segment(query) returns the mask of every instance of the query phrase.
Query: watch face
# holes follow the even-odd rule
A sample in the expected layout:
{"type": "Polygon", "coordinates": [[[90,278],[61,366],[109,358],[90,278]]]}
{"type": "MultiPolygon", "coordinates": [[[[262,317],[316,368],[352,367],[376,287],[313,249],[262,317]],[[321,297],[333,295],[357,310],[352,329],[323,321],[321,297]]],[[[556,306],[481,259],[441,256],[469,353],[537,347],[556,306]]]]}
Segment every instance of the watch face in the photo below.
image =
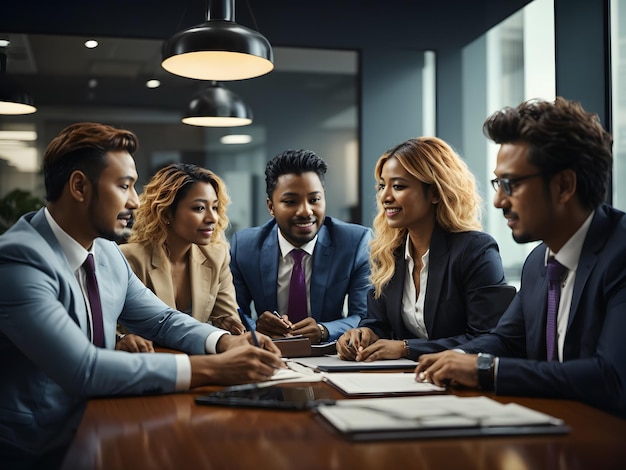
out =
{"type": "Polygon", "coordinates": [[[479,354],[478,357],[477,362],[477,366],[478,370],[483,371],[488,371],[493,366],[494,358],[492,355],[488,354],[479,354]]]}

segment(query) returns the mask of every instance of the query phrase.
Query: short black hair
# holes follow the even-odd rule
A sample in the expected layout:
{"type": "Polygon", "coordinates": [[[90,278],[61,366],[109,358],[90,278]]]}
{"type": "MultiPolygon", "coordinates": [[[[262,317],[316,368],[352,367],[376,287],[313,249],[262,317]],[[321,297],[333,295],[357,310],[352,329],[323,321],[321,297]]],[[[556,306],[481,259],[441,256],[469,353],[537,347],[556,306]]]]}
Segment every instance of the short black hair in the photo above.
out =
{"type": "Polygon", "coordinates": [[[267,196],[270,200],[276,186],[277,180],[280,176],[288,174],[295,174],[300,175],[306,172],[315,172],[324,186],[324,179],[327,168],[326,162],[312,151],[308,150],[293,150],[289,149],[277,155],[267,163],[265,171],[266,191],[267,196]]]}

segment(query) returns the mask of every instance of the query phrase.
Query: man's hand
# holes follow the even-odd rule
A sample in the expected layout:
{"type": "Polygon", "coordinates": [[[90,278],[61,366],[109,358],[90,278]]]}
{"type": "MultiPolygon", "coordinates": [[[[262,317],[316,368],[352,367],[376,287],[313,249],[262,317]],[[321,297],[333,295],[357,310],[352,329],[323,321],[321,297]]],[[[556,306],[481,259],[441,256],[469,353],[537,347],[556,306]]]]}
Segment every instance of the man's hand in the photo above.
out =
{"type": "Polygon", "coordinates": [[[362,328],[351,329],[347,330],[339,339],[337,342],[337,351],[341,359],[346,360],[362,360],[360,356],[368,346],[379,341],[379,337],[369,328],[360,327],[362,328]]]}
{"type": "MultiPolygon", "coordinates": [[[[237,344],[233,342],[232,346],[224,352],[219,354],[190,356],[192,372],[191,387],[206,385],[231,385],[264,381],[272,377],[276,370],[285,366],[279,355],[262,348],[246,344],[237,344]]],[[[239,339],[250,334],[239,336],[225,335],[221,338],[228,336],[239,339]]],[[[269,338],[263,336],[266,340],[271,343],[269,338]]],[[[258,343],[262,343],[261,338],[258,343]]]]}
{"type": "Polygon", "coordinates": [[[356,356],[355,360],[358,361],[369,362],[377,360],[394,359],[405,357],[405,347],[403,341],[383,339],[378,339],[378,340],[361,350],[356,356]]]}
{"type": "Polygon", "coordinates": [[[115,349],[118,350],[136,353],[137,352],[142,352],[153,353],[155,352],[152,341],[146,339],[140,336],[132,334],[127,334],[115,344],[115,349]]]}
{"type": "Polygon", "coordinates": [[[479,386],[477,370],[477,355],[460,353],[455,351],[446,351],[439,353],[421,355],[418,360],[418,365],[415,370],[416,376],[416,381],[420,382],[424,381],[432,383],[439,386],[458,385],[475,388],[479,386]]]}
{"type": "Polygon", "coordinates": [[[282,337],[286,336],[292,332],[292,325],[287,316],[283,315],[280,317],[273,313],[268,311],[265,311],[258,317],[255,330],[271,337],[282,337]]]}
{"type": "Polygon", "coordinates": [[[231,334],[238,335],[245,333],[245,328],[242,323],[235,318],[231,316],[223,316],[212,320],[212,324],[218,328],[220,328],[230,332],[231,334]]]}
{"type": "MultiPolygon", "coordinates": [[[[225,334],[221,336],[217,343],[216,349],[219,354],[230,350],[236,348],[249,345],[254,345],[254,341],[250,332],[248,332],[242,335],[231,335],[225,334]]],[[[281,356],[281,351],[273,342],[269,337],[257,331],[255,334],[259,345],[259,349],[263,349],[275,355],[280,358],[281,356]]]]}
{"type": "Polygon", "coordinates": [[[312,344],[317,344],[321,342],[322,336],[321,330],[318,326],[316,320],[310,317],[308,317],[292,325],[290,333],[293,335],[302,335],[309,338],[312,344]]]}

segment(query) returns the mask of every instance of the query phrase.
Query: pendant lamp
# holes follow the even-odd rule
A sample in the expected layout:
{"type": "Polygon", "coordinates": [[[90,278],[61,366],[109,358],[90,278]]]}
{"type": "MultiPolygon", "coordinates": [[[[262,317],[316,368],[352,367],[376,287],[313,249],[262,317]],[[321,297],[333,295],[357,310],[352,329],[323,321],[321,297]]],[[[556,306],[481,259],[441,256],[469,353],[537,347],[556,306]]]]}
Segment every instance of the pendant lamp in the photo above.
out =
{"type": "Polygon", "coordinates": [[[6,69],[7,56],[4,52],[0,52],[0,115],[20,115],[33,113],[37,110],[30,95],[25,91],[13,80],[7,76],[6,69]]]}
{"type": "Polygon", "coordinates": [[[226,81],[252,78],[268,73],[274,68],[272,48],[268,40],[258,32],[238,24],[234,20],[235,0],[208,0],[207,21],[179,32],[164,43],[162,53],[163,59],[162,64],[163,68],[173,74],[193,79],[226,81]]]}
{"type": "Polygon", "coordinates": [[[196,126],[215,127],[234,127],[248,125],[252,123],[252,113],[250,109],[238,95],[220,85],[216,82],[212,82],[209,87],[195,94],[188,107],[182,120],[183,123],[196,126]]]}

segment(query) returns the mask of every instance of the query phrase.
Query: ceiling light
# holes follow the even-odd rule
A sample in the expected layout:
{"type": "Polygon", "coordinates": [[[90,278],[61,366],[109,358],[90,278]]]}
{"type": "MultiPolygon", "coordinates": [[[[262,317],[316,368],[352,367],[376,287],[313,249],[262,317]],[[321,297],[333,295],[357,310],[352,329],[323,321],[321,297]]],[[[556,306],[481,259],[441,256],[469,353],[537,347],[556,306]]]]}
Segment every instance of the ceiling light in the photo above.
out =
{"type": "Polygon", "coordinates": [[[0,114],[7,115],[15,115],[30,114],[36,112],[36,108],[30,95],[25,91],[15,82],[8,77],[6,73],[6,65],[7,57],[4,52],[0,52],[0,114]]]}
{"type": "Polygon", "coordinates": [[[0,131],[0,141],[8,140],[11,141],[37,141],[37,131],[0,131]]]}
{"type": "Polygon", "coordinates": [[[160,85],[161,84],[159,80],[155,79],[151,79],[146,82],[146,87],[151,89],[158,88],[160,85]]]}
{"type": "Polygon", "coordinates": [[[6,47],[10,44],[10,40],[6,38],[0,38],[0,47],[6,47]]]}
{"type": "Polygon", "coordinates": [[[212,82],[210,86],[196,94],[192,99],[182,120],[183,123],[196,126],[217,127],[234,127],[248,125],[252,123],[252,113],[249,108],[238,95],[216,83],[212,82]]]}
{"type": "Polygon", "coordinates": [[[223,144],[246,144],[252,142],[252,136],[245,134],[232,134],[230,135],[225,135],[220,138],[220,142],[223,144]]]}
{"type": "Polygon", "coordinates": [[[235,0],[208,0],[207,21],[177,33],[164,43],[162,54],[163,58],[162,65],[164,69],[174,74],[189,78],[208,80],[238,80],[256,77],[268,73],[274,68],[272,48],[268,40],[258,32],[238,24],[234,20],[235,0]]]}
{"type": "Polygon", "coordinates": [[[97,40],[90,39],[92,40],[86,40],[84,44],[86,48],[92,49],[97,47],[99,44],[97,40]]]}

